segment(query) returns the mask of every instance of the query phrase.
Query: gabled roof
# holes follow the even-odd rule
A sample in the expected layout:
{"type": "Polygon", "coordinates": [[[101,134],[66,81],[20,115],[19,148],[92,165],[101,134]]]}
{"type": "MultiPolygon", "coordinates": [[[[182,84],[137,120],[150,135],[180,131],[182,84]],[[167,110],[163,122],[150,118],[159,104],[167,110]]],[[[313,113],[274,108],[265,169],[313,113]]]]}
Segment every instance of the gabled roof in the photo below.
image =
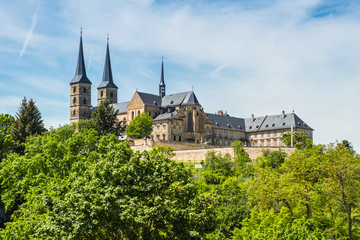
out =
{"type": "Polygon", "coordinates": [[[127,113],[127,109],[130,102],[130,101],[126,102],[122,102],[113,104],[110,105],[115,109],[113,110],[117,110],[119,111],[118,114],[120,114],[127,113]]]}
{"type": "Polygon", "coordinates": [[[80,36],[79,52],[78,57],[77,66],[74,78],[72,80],[69,84],[84,83],[92,84],[90,80],[87,78],[86,73],[84,60],[83,51],[82,36],[82,32],[80,36]]]}
{"type": "Polygon", "coordinates": [[[105,63],[104,68],[102,81],[98,87],[98,89],[103,88],[114,88],[118,89],[118,87],[114,84],[113,79],[112,71],[111,66],[109,48],[109,42],[107,42],[107,48],[106,52],[105,63]]]}
{"type": "Polygon", "coordinates": [[[164,96],[162,99],[161,107],[179,106],[190,105],[200,105],[193,91],[188,91],[190,92],[187,92],[172,94],[164,96]]]}
{"type": "Polygon", "coordinates": [[[214,128],[218,128],[222,129],[233,130],[244,132],[245,130],[245,123],[244,119],[240,118],[232,117],[228,115],[222,115],[206,113],[209,118],[214,124],[215,125],[214,128]]]}
{"type": "Polygon", "coordinates": [[[139,92],[138,93],[140,97],[144,103],[145,105],[152,106],[156,106],[160,107],[161,105],[161,97],[157,95],[147,93],[139,92]]]}
{"type": "Polygon", "coordinates": [[[292,125],[294,129],[295,128],[310,130],[314,130],[302,120],[294,113],[289,113],[282,115],[283,114],[266,116],[257,117],[252,120],[252,118],[245,118],[246,132],[265,131],[281,129],[290,129],[292,125]]]}

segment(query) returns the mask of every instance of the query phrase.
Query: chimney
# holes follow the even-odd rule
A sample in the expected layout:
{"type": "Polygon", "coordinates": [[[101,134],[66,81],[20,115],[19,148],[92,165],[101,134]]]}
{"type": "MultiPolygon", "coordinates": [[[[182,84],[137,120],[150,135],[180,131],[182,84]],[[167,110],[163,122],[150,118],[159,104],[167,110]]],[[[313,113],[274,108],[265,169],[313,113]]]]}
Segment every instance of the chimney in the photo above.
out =
{"type": "Polygon", "coordinates": [[[253,122],[255,120],[254,115],[255,114],[251,114],[251,118],[253,122]]]}
{"type": "Polygon", "coordinates": [[[282,114],[282,118],[285,118],[285,111],[283,109],[282,114]]]}
{"type": "Polygon", "coordinates": [[[218,116],[219,115],[223,116],[223,110],[219,110],[218,112],[218,116]]]}

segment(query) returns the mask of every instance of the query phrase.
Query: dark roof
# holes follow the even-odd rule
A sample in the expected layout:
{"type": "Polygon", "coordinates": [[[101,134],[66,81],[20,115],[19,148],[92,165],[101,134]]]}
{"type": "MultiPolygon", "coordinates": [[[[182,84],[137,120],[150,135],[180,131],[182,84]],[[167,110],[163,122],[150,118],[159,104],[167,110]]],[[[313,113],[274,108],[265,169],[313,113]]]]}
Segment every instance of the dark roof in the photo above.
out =
{"type": "Polygon", "coordinates": [[[172,116],[176,114],[177,113],[171,112],[173,113],[166,113],[160,114],[154,118],[155,121],[158,120],[171,119],[172,116]]]}
{"type": "Polygon", "coordinates": [[[161,105],[161,97],[157,95],[150,94],[148,93],[138,92],[138,93],[140,97],[144,103],[145,105],[156,106],[160,107],[161,105]]]}
{"type": "Polygon", "coordinates": [[[163,62],[163,58],[162,60],[162,64],[161,73],[160,86],[165,86],[164,79],[164,71],[163,62]]]}
{"type": "Polygon", "coordinates": [[[113,79],[112,71],[111,66],[109,48],[109,44],[107,41],[107,47],[105,61],[103,76],[102,81],[98,87],[98,89],[101,88],[117,88],[115,89],[119,88],[114,84],[113,79]]]}
{"type": "Polygon", "coordinates": [[[200,105],[193,91],[188,91],[190,92],[186,92],[180,93],[167,95],[162,98],[161,108],[162,107],[178,106],[191,105],[200,105]]]}
{"type": "Polygon", "coordinates": [[[76,71],[74,77],[70,83],[71,84],[81,83],[85,83],[92,84],[90,80],[87,78],[86,73],[84,59],[83,53],[82,34],[80,36],[80,41],[78,58],[76,71]]]}
{"type": "Polygon", "coordinates": [[[112,104],[110,105],[113,106],[114,109],[119,111],[118,114],[127,113],[127,108],[130,102],[129,100],[128,102],[124,102],[112,104]]]}
{"type": "Polygon", "coordinates": [[[240,118],[232,117],[226,114],[224,115],[213,114],[207,113],[207,115],[209,118],[214,124],[215,125],[214,128],[218,128],[223,129],[240,131],[244,132],[245,130],[245,123],[244,119],[240,118]]]}
{"type": "Polygon", "coordinates": [[[302,120],[294,113],[288,113],[283,115],[281,115],[283,114],[275,115],[256,117],[255,117],[253,121],[252,118],[245,118],[246,132],[264,131],[282,129],[290,129],[292,125],[294,127],[292,128],[297,128],[309,130],[314,130],[302,120]]]}

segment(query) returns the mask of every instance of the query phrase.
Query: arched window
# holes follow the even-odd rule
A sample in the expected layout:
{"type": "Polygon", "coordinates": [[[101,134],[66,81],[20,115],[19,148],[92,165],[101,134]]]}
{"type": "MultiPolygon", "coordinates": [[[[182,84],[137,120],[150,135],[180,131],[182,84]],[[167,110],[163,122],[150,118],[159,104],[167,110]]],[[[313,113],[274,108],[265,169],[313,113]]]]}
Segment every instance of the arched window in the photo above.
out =
{"type": "Polygon", "coordinates": [[[173,138],[173,141],[176,141],[176,136],[174,134],[173,138]]]}
{"type": "Polygon", "coordinates": [[[73,93],[77,92],[76,91],[76,86],[74,86],[73,89],[73,93]]]}
{"type": "Polygon", "coordinates": [[[73,100],[73,104],[76,104],[76,97],[74,97],[73,100]]]}
{"type": "Polygon", "coordinates": [[[140,115],[140,111],[139,109],[137,115],[140,115]]]}
{"type": "Polygon", "coordinates": [[[132,111],[132,119],[134,119],[134,111],[132,111]]]}
{"type": "Polygon", "coordinates": [[[85,94],[87,91],[87,90],[84,86],[83,91],[85,94]]]}
{"type": "Polygon", "coordinates": [[[181,142],[181,136],[179,136],[179,142],[181,142]]]}
{"type": "Polygon", "coordinates": [[[103,91],[101,89],[100,94],[100,96],[103,97],[103,91]]]}
{"type": "Polygon", "coordinates": [[[76,114],[76,110],[73,110],[73,116],[77,115],[76,114]]]}

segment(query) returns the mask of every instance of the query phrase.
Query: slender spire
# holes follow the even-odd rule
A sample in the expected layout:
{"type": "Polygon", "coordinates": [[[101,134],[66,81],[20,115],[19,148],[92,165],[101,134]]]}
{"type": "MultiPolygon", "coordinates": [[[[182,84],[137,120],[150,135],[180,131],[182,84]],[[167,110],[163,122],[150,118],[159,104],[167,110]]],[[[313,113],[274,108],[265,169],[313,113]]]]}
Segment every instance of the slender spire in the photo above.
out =
{"type": "Polygon", "coordinates": [[[75,75],[70,84],[81,83],[90,83],[91,85],[91,81],[87,78],[86,74],[84,58],[83,53],[82,34],[82,29],[81,27],[80,36],[80,41],[78,59],[77,66],[76,70],[75,75]]]}
{"type": "Polygon", "coordinates": [[[166,95],[165,88],[166,86],[164,80],[164,70],[163,61],[164,57],[162,55],[162,62],[161,73],[161,77],[159,87],[159,95],[160,97],[164,97],[166,95]]]}
{"type": "Polygon", "coordinates": [[[114,84],[113,79],[111,65],[110,59],[109,46],[109,35],[107,35],[107,47],[105,61],[103,76],[102,81],[98,87],[98,89],[100,88],[104,88],[108,87],[113,88],[119,88],[114,84]]]}

